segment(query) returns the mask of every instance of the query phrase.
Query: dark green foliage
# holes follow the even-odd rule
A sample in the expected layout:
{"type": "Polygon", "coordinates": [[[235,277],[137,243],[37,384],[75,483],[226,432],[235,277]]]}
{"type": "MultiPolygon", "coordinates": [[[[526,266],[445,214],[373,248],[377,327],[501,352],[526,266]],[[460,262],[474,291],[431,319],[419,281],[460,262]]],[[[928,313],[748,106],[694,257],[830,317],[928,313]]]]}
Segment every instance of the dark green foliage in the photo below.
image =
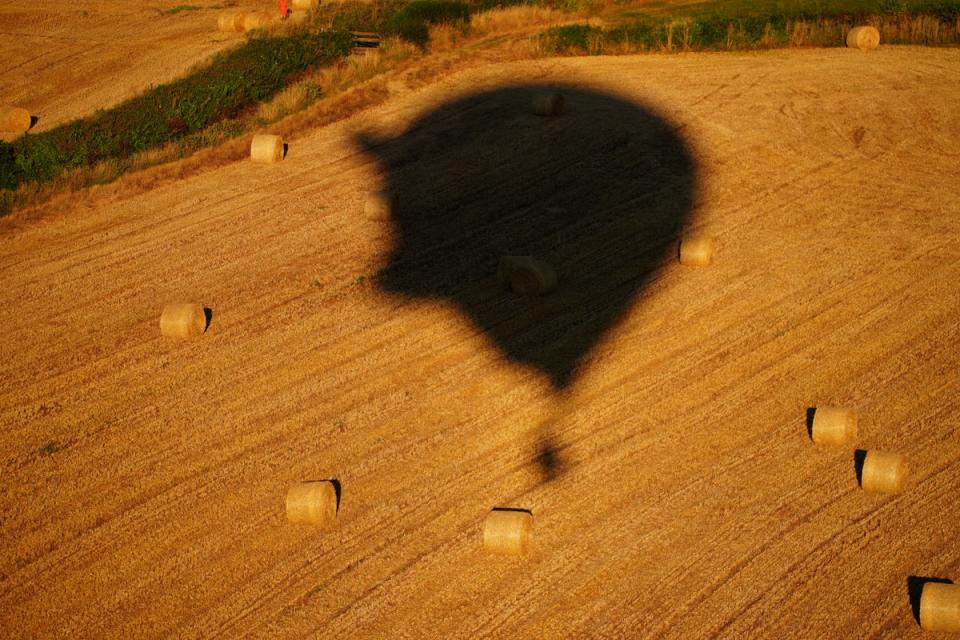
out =
{"type": "Polygon", "coordinates": [[[594,54],[602,52],[606,44],[629,45],[630,50],[653,50],[686,48],[698,50],[725,49],[752,49],[785,46],[791,42],[791,31],[796,23],[803,21],[816,27],[804,44],[820,46],[844,46],[846,30],[857,24],[893,25],[884,38],[887,44],[908,43],[919,44],[958,43],[960,34],[950,35],[960,17],[960,0],[921,3],[909,0],[889,0],[875,4],[856,0],[838,0],[828,3],[758,2],[754,4],[732,0],[728,2],[715,2],[706,7],[699,6],[669,15],[630,11],[623,14],[630,21],[605,29],[583,25],[572,25],[549,29],[541,37],[546,51],[559,54],[594,54]],[[919,16],[940,20],[939,40],[896,27],[919,16]]]}
{"type": "Polygon", "coordinates": [[[593,51],[592,42],[604,37],[605,32],[602,28],[590,25],[568,25],[550,28],[543,36],[545,47],[550,51],[561,54],[584,52],[594,52],[599,53],[599,51],[593,51]]]}
{"type": "Polygon", "coordinates": [[[471,9],[476,12],[489,10],[493,9],[527,5],[538,6],[544,6],[546,3],[542,0],[471,0],[470,5],[471,9]]]}
{"type": "MultiPolygon", "coordinates": [[[[470,21],[471,6],[464,2],[449,0],[414,0],[407,2],[400,0],[375,0],[371,2],[361,2],[355,0],[343,3],[323,5],[317,13],[317,25],[321,27],[354,31],[375,32],[385,36],[396,36],[425,48],[428,39],[429,25],[445,23],[465,25],[470,21]]],[[[516,0],[506,0],[515,4],[516,0]]]]}
{"type": "Polygon", "coordinates": [[[778,17],[791,20],[847,17],[859,20],[870,16],[889,15],[922,15],[935,16],[945,20],[955,20],[960,14],[960,1],[956,0],[704,0],[703,2],[670,8],[661,13],[677,16],[701,16],[710,15],[723,16],[728,19],[749,16],[778,17]]]}
{"type": "Polygon", "coordinates": [[[338,30],[385,33],[388,21],[404,6],[403,0],[375,0],[371,2],[362,2],[358,0],[349,0],[341,3],[322,3],[316,13],[316,26],[338,30]]]}
{"type": "Polygon", "coordinates": [[[106,159],[122,159],[136,153],[196,134],[210,125],[233,118],[282,89],[290,77],[312,66],[325,64],[348,53],[352,45],[350,34],[342,32],[329,32],[318,34],[301,34],[287,37],[252,39],[242,46],[216,56],[210,64],[180,80],[154,88],[145,94],[107,110],[36,135],[27,134],[11,144],[0,143],[0,188],[11,189],[25,182],[46,182],[67,169],[90,165],[106,159]]]}
{"type": "Polygon", "coordinates": [[[450,0],[412,0],[392,16],[386,27],[386,33],[397,35],[405,40],[425,47],[427,43],[429,26],[435,24],[455,24],[466,25],[470,19],[470,8],[466,3],[450,0]]]}

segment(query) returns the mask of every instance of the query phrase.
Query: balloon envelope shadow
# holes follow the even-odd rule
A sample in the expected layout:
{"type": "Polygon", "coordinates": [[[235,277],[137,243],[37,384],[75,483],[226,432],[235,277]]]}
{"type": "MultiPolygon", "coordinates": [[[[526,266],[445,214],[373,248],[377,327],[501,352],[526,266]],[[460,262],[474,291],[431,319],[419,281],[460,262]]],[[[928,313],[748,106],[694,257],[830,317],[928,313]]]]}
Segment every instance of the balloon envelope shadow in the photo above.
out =
{"type": "Polygon", "coordinates": [[[558,86],[512,86],[470,95],[443,105],[422,117],[393,140],[360,133],[358,143],[376,157],[385,171],[385,189],[394,197],[390,220],[395,235],[388,263],[377,276],[377,284],[386,292],[412,298],[440,298],[452,301],[508,360],[528,366],[548,377],[557,392],[569,388],[590,350],[627,310],[666,258],[673,258],[678,233],[694,204],[697,169],[685,143],[671,125],[649,108],[603,92],[558,86]],[[539,298],[511,293],[496,282],[495,273],[500,255],[533,255],[549,262],[558,272],[559,284],[555,291],[539,298]],[[559,117],[541,117],[531,112],[531,100],[551,90],[563,93],[566,107],[559,117]]]}

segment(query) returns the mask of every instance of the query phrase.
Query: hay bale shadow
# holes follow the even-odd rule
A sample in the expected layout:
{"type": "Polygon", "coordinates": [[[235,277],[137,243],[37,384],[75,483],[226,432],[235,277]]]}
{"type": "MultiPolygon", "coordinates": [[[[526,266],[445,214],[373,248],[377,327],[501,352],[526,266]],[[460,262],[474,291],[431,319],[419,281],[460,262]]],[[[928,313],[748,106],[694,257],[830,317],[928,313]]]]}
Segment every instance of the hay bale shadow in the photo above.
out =
{"type": "Polygon", "coordinates": [[[928,583],[932,583],[953,584],[953,580],[935,577],[915,576],[911,575],[906,580],[909,600],[911,604],[912,613],[917,625],[920,625],[920,601],[924,585],[928,583]]]}

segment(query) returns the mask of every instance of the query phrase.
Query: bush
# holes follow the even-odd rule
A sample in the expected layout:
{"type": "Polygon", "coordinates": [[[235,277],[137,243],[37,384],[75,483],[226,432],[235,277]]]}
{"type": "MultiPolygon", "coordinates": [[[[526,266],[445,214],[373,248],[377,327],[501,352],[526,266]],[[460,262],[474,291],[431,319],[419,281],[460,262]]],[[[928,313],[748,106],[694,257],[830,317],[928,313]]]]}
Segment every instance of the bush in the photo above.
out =
{"type": "Polygon", "coordinates": [[[471,0],[470,5],[474,11],[485,11],[493,9],[527,5],[534,6],[539,6],[544,3],[539,0],[471,0]]]}
{"type": "Polygon", "coordinates": [[[25,182],[47,182],[66,169],[89,165],[108,159],[119,159],[194,134],[215,123],[236,117],[260,101],[265,100],[284,87],[288,78],[312,66],[328,63],[349,53],[353,42],[347,32],[332,32],[319,34],[302,34],[278,38],[255,38],[238,48],[216,55],[210,64],[182,79],[155,88],[114,108],[36,135],[26,134],[11,144],[0,143],[0,188],[12,189],[25,182]]]}
{"type": "Polygon", "coordinates": [[[699,50],[755,49],[790,45],[844,46],[846,30],[852,25],[867,22],[880,28],[887,43],[957,44],[960,40],[960,33],[954,27],[960,19],[960,0],[920,5],[913,3],[905,13],[900,12],[906,4],[902,1],[884,4],[892,13],[855,7],[817,11],[807,8],[769,13],[757,13],[744,10],[743,15],[731,15],[729,7],[720,6],[707,11],[681,17],[638,15],[629,23],[605,29],[586,25],[574,25],[551,28],[541,35],[545,51],[557,54],[596,54],[612,48],[618,52],[689,48],[699,50]],[[797,41],[792,34],[798,25],[806,26],[806,35],[797,41]]]}
{"type": "Polygon", "coordinates": [[[542,39],[543,46],[546,51],[559,54],[565,54],[582,52],[599,53],[603,50],[601,43],[605,34],[603,28],[584,24],[579,25],[568,25],[550,28],[543,34],[542,39]]]}
{"type": "Polygon", "coordinates": [[[398,12],[404,5],[403,0],[376,0],[372,2],[362,2],[358,0],[349,0],[341,3],[322,3],[316,13],[316,23],[318,27],[339,30],[373,32],[385,32],[387,24],[392,16],[398,12]]]}
{"type": "Polygon", "coordinates": [[[316,23],[318,27],[357,31],[367,31],[396,36],[425,48],[429,37],[429,25],[442,23],[466,25],[470,21],[471,8],[467,3],[453,0],[414,0],[408,3],[401,0],[377,0],[367,3],[354,0],[343,3],[322,5],[317,14],[316,23]]]}
{"type": "Polygon", "coordinates": [[[398,36],[421,47],[425,47],[429,38],[429,26],[435,24],[457,24],[465,26],[470,21],[470,7],[465,3],[452,0],[412,0],[392,16],[387,26],[387,32],[398,36]]]}

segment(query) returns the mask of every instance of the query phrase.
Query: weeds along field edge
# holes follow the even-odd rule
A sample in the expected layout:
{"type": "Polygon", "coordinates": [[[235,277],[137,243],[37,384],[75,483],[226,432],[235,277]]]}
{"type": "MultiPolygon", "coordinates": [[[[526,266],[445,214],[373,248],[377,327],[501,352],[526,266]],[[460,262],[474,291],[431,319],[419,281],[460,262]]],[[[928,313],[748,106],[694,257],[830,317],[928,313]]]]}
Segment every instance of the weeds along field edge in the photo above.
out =
{"type": "MultiPolygon", "coordinates": [[[[351,0],[319,7],[304,23],[280,33],[254,32],[244,44],[220,54],[185,77],[109,109],[42,133],[25,135],[11,143],[0,142],[0,215],[47,201],[55,194],[110,183],[127,173],[178,160],[237,139],[264,125],[287,117],[430,52],[442,54],[487,43],[491,48],[509,46],[508,58],[562,55],[607,55],[695,50],[744,50],[784,47],[843,46],[846,30],[857,24],[872,24],[880,30],[882,42],[889,44],[960,45],[960,1],[885,0],[877,4],[854,0],[836,0],[827,8],[811,9],[762,1],[743,6],[741,0],[675,6],[671,14],[659,9],[630,9],[630,0],[474,0],[468,3],[452,0],[351,0]],[[375,31],[385,36],[379,53],[358,58],[349,55],[352,47],[351,31],[375,31]],[[523,33],[518,46],[508,36],[523,33]]],[[[236,159],[242,156],[239,145],[231,144],[217,157],[236,159]]],[[[355,98],[344,102],[359,110],[366,102],[355,98]]],[[[323,111],[326,122],[339,107],[323,111]]]]}

